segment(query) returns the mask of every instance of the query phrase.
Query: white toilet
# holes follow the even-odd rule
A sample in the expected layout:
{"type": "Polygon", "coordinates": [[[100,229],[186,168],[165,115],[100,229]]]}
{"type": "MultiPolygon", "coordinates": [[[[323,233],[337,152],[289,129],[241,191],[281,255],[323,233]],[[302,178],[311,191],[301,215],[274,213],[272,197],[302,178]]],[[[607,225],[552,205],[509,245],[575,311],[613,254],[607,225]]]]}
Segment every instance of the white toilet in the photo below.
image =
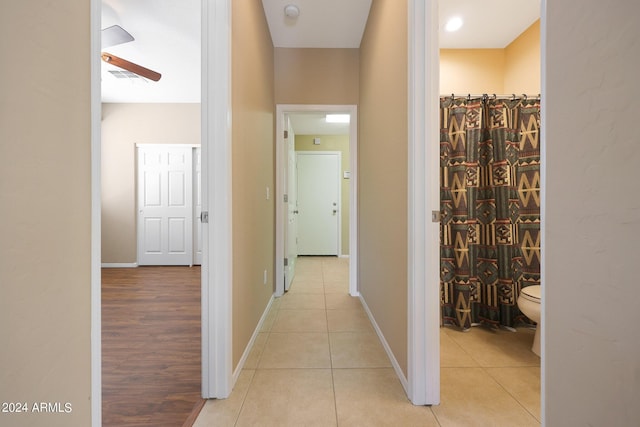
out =
{"type": "Polygon", "coordinates": [[[520,310],[531,320],[537,323],[532,350],[536,355],[540,356],[540,337],[539,339],[540,330],[539,326],[541,317],[541,285],[532,285],[521,289],[520,297],[518,297],[517,304],[520,310]]]}

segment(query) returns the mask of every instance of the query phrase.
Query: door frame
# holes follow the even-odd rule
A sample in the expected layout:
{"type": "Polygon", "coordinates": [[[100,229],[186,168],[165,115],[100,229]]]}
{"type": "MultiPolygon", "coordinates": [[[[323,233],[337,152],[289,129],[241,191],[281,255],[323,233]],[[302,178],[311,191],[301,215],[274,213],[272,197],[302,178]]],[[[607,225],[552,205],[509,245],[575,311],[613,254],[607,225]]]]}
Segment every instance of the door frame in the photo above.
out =
{"type": "MultiPolygon", "coordinates": [[[[440,341],[439,336],[440,314],[439,275],[439,227],[431,222],[431,213],[440,211],[439,182],[439,74],[440,70],[439,51],[439,0],[408,0],[409,69],[409,226],[408,351],[408,396],[415,405],[439,404],[440,398],[440,341]]],[[[547,33],[546,28],[547,0],[540,0],[541,66],[541,96],[546,100],[546,55],[547,33]]],[[[543,294],[541,332],[541,419],[545,420],[545,374],[546,370],[545,355],[546,344],[545,333],[545,300],[543,294]]],[[[543,133],[541,142],[543,167],[541,171],[542,189],[546,183],[544,166],[546,141],[543,133]]],[[[541,198],[541,209],[543,216],[546,205],[543,191],[541,198]]],[[[545,245],[544,237],[540,247],[544,257],[545,245]]],[[[542,110],[542,121],[546,120],[544,104],[542,110]]],[[[541,277],[544,283],[544,264],[541,277]]],[[[544,235],[544,221],[541,229],[544,235]]]]}
{"type": "Polygon", "coordinates": [[[201,30],[202,97],[201,101],[202,191],[202,211],[209,211],[209,218],[214,220],[203,225],[202,301],[202,398],[227,398],[233,389],[232,354],[232,252],[232,196],[231,71],[231,0],[201,0],[202,9],[201,30]]]}
{"type": "Polygon", "coordinates": [[[284,187],[284,170],[287,166],[287,159],[284,159],[285,145],[284,135],[285,127],[285,115],[290,114],[310,112],[319,113],[349,113],[351,118],[349,128],[350,189],[349,202],[350,209],[349,222],[349,293],[353,296],[359,296],[357,285],[358,275],[358,268],[357,264],[358,256],[357,202],[358,196],[357,149],[358,145],[357,132],[357,105],[330,105],[276,104],[276,136],[275,140],[276,168],[276,247],[274,272],[276,272],[275,296],[280,298],[284,293],[284,283],[285,277],[284,273],[285,221],[285,211],[287,207],[283,200],[287,190],[284,187]]]}
{"type": "Polygon", "coordinates": [[[432,212],[440,211],[439,178],[439,27],[438,0],[408,0],[408,112],[408,302],[407,395],[414,405],[432,405],[440,403],[440,344],[439,245],[439,223],[432,221],[432,212]]]}
{"type": "MultiPolygon", "coordinates": [[[[227,398],[232,391],[232,335],[231,298],[232,293],[231,188],[231,123],[229,119],[231,112],[231,0],[201,0],[201,49],[202,85],[201,92],[202,208],[209,211],[211,217],[217,219],[209,224],[203,224],[203,260],[201,272],[202,302],[202,397],[207,398],[227,398]]],[[[91,354],[91,422],[94,427],[102,426],[101,267],[101,122],[102,118],[101,85],[101,24],[102,0],[90,0],[90,57],[91,81],[90,85],[91,161],[91,354]]]]}
{"type": "MultiPolygon", "coordinates": [[[[338,214],[337,239],[337,255],[338,257],[342,256],[342,185],[341,180],[343,179],[341,175],[342,167],[342,151],[313,151],[303,150],[301,151],[296,151],[296,164],[298,163],[299,155],[308,156],[329,155],[333,155],[337,156],[338,168],[338,175],[337,202],[338,214]]],[[[299,179],[299,168],[295,178],[299,179]]],[[[296,188],[299,189],[299,187],[296,183],[296,188]]]]}
{"type": "Polygon", "coordinates": [[[101,0],[90,0],[90,64],[91,76],[90,97],[91,143],[91,285],[91,323],[90,327],[91,343],[91,426],[96,427],[102,426],[102,351],[101,340],[102,334],[101,315],[101,271],[102,265],[101,242],[101,209],[102,205],[101,182],[101,121],[102,117],[101,88],[101,65],[100,61],[101,43],[101,26],[102,4],[101,0]]]}

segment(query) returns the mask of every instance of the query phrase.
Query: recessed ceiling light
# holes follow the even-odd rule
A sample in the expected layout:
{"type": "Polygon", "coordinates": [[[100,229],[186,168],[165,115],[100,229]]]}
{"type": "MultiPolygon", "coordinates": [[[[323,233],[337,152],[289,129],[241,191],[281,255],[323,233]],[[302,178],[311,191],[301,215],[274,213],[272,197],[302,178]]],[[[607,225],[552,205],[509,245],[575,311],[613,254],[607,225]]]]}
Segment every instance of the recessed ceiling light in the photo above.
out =
{"type": "Polygon", "coordinates": [[[445,26],[445,30],[449,32],[454,32],[458,30],[462,27],[463,23],[463,19],[457,16],[448,20],[445,26]]]}

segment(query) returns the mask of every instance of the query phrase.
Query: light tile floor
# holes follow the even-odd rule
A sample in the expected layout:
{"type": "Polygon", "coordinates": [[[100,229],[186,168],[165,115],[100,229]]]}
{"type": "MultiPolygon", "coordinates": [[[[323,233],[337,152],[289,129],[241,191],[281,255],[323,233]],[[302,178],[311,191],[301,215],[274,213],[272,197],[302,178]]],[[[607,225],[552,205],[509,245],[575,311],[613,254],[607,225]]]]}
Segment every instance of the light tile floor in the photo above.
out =
{"type": "Polygon", "coordinates": [[[290,291],[273,304],[229,399],[208,401],[193,427],[250,426],[465,426],[519,427],[540,425],[540,359],[530,351],[534,330],[520,329],[514,332],[476,328],[466,333],[447,328],[441,328],[441,404],[433,407],[415,406],[410,403],[372,326],[359,300],[348,295],[348,259],[308,257],[299,259],[295,279],[290,291]]]}

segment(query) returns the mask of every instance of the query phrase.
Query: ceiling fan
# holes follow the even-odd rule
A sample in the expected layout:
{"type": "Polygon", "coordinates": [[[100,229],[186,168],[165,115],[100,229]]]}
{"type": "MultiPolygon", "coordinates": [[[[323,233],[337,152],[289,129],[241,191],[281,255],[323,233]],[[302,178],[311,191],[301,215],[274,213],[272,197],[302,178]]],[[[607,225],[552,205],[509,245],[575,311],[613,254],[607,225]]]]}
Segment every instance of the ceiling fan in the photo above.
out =
{"type": "Polygon", "coordinates": [[[162,74],[144,67],[112,54],[104,51],[104,49],[116,45],[129,42],[134,40],[133,36],[121,27],[118,25],[113,25],[102,30],[102,40],[101,40],[103,52],[101,54],[101,59],[105,62],[145,78],[156,82],[160,80],[162,74]]]}

